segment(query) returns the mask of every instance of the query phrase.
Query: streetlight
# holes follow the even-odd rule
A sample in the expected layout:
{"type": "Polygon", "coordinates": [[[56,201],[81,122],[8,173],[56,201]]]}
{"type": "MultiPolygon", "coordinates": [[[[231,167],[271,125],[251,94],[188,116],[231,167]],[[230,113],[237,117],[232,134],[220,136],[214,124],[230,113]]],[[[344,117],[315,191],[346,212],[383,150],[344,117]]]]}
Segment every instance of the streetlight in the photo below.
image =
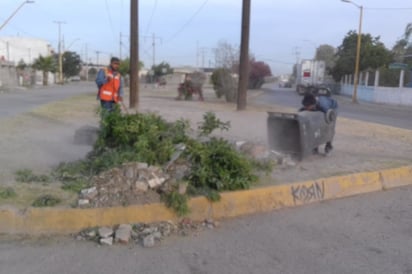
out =
{"type": "Polygon", "coordinates": [[[12,18],[24,5],[25,4],[30,4],[36,2],[34,1],[27,0],[25,1],[12,13],[0,27],[0,31],[12,18]]]}
{"type": "Polygon", "coordinates": [[[77,38],[75,39],[70,43],[68,47],[63,50],[64,52],[70,50],[70,49],[73,45],[74,43],[81,40],[80,38],[77,38]]]}
{"type": "Polygon", "coordinates": [[[362,21],[363,11],[363,6],[357,4],[350,0],[340,0],[343,2],[350,3],[359,8],[360,12],[359,24],[357,42],[356,56],[355,67],[354,87],[352,98],[352,103],[356,103],[358,102],[357,97],[357,90],[359,78],[359,62],[360,58],[361,38],[362,21]]]}
{"type": "Polygon", "coordinates": [[[59,83],[62,84],[63,84],[63,76],[62,53],[62,49],[61,28],[61,24],[66,24],[66,22],[60,21],[52,21],[57,24],[58,24],[58,53],[59,71],[59,83]]]}

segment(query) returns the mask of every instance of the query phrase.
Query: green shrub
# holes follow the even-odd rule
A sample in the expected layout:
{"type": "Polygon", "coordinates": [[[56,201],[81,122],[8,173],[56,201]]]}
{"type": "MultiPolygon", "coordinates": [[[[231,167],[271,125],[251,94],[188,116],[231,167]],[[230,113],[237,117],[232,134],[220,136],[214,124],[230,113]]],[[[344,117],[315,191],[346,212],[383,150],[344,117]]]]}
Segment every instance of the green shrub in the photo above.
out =
{"type": "Polygon", "coordinates": [[[0,198],[5,199],[13,198],[17,196],[17,195],[14,189],[10,187],[5,187],[7,188],[1,187],[0,188],[0,198]]]}
{"type": "Polygon", "coordinates": [[[212,133],[215,129],[228,130],[230,127],[230,122],[223,122],[219,119],[217,118],[213,112],[208,112],[203,115],[203,122],[200,123],[198,127],[200,137],[201,136],[207,136],[212,133]]]}
{"type": "Polygon", "coordinates": [[[217,97],[220,98],[224,96],[227,102],[235,102],[237,97],[236,84],[236,82],[233,77],[230,70],[226,68],[218,68],[212,73],[211,80],[213,87],[214,90],[217,97]]]}
{"type": "Polygon", "coordinates": [[[182,216],[186,215],[191,212],[188,206],[188,196],[184,194],[181,194],[176,191],[173,191],[169,193],[165,193],[162,197],[165,202],[166,206],[173,209],[176,213],[178,216],[182,216]]]}
{"type": "Polygon", "coordinates": [[[78,193],[82,190],[86,188],[90,187],[90,185],[86,179],[78,179],[73,181],[69,181],[63,182],[63,184],[62,189],[78,193]]]}
{"type": "Polygon", "coordinates": [[[50,182],[50,177],[46,175],[38,175],[34,174],[31,170],[27,169],[23,169],[16,171],[15,176],[16,174],[15,180],[18,182],[28,182],[26,183],[33,182],[41,182],[46,183],[50,182]]]}
{"type": "Polygon", "coordinates": [[[253,174],[251,162],[246,157],[242,155],[225,140],[218,138],[212,138],[209,142],[205,143],[194,142],[188,146],[188,152],[187,152],[192,164],[190,174],[187,179],[189,180],[191,185],[197,188],[208,188],[219,191],[231,190],[248,189],[252,183],[256,181],[257,177],[253,174]]]}
{"type": "Polygon", "coordinates": [[[60,203],[61,201],[60,199],[49,194],[45,194],[47,195],[42,195],[35,200],[32,204],[33,207],[49,207],[54,206],[60,203]]]}

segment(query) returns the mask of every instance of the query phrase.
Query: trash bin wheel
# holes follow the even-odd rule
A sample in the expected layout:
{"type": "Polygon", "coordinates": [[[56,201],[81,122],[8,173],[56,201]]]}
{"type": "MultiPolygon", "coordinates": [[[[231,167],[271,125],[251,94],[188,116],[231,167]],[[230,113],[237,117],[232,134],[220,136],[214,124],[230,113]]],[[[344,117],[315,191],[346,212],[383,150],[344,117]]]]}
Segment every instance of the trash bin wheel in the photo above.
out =
{"type": "Polygon", "coordinates": [[[325,120],[327,124],[329,124],[335,121],[336,119],[336,113],[333,109],[329,109],[326,113],[325,116],[325,120]]]}

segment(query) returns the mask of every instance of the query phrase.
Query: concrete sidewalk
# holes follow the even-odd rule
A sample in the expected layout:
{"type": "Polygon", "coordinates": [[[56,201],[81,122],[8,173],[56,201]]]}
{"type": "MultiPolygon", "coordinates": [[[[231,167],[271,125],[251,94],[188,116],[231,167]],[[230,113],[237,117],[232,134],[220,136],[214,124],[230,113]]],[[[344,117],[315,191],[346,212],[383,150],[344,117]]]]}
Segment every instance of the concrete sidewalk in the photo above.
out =
{"type": "MultiPolygon", "coordinates": [[[[346,119],[338,118],[334,145],[335,149],[330,156],[313,155],[293,166],[278,167],[257,186],[251,190],[226,193],[222,195],[222,201],[213,204],[203,197],[191,199],[190,205],[192,213],[189,217],[199,221],[205,218],[224,218],[281,208],[375,191],[412,183],[412,135],[411,131],[346,119]]],[[[149,111],[158,113],[168,120],[186,119],[191,122],[192,127],[196,127],[205,112],[212,111],[223,121],[231,121],[231,129],[227,132],[221,132],[217,134],[234,141],[249,141],[265,145],[267,141],[266,125],[267,111],[294,112],[294,110],[279,106],[261,107],[253,104],[253,97],[259,95],[259,91],[251,91],[248,95],[248,108],[244,111],[236,111],[236,105],[217,98],[209,87],[205,89],[205,102],[193,101],[174,101],[177,94],[175,87],[143,88],[140,91],[139,111],[149,111]]],[[[112,208],[84,209],[49,208],[43,209],[28,208],[23,213],[9,207],[0,209],[0,232],[15,233],[61,233],[74,232],[85,227],[111,225],[122,223],[149,222],[164,220],[176,220],[177,216],[162,204],[112,208]]],[[[66,111],[59,103],[45,111],[36,111],[36,117],[53,117],[53,124],[61,123],[72,138],[75,130],[83,126],[96,126],[98,122],[92,106],[97,106],[94,96],[82,97],[82,104],[73,100],[68,102],[66,111]]],[[[29,127],[30,123],[26,121],[24,130],[14,130],[16,139],[20,133],[27,136],[39,129],[29,127]]],[[[30,145],[33,155],[40,152],[45,154],[48,149],[58,150],[59,146],[48,146],[34,147],[30,145]]],[[[63,148],[70,149],[69,136],[58,136],[63,148]]],[[[22,149],[21,154],[17,151],[12,160],[27,159],[27,152],[22,149]]],[[[67,161],[73,159],[73,148],[68,155],[70,159],[65,158],[64,153],[59,153],[60,161],[67,161]]],[[[92,146],[83,146],[78,156],[82,157],[92,146]]],[[[33,125],[37,127],[45,127],[43,119],[33,125]]],[[[43,161],[42,165],[55,165],[55,158],[51,162],[43,161]]]]}

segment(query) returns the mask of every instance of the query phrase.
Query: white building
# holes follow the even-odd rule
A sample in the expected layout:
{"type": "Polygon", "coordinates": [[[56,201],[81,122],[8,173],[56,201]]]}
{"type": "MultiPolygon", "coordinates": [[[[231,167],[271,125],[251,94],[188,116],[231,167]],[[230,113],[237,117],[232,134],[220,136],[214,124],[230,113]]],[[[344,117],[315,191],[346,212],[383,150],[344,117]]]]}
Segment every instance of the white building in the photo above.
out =
{"type": "Polygon", "coordinates": [[[46,57],[52,53],[52,49],[49,42],[46,40],[37,38],[21,37],[17,36],[15,37],[0,37],[0,60],[8,61],[13,62],[17,65],[20,60],[23,60],[26,64],[30,64],[41,55],[46,57]]]}

